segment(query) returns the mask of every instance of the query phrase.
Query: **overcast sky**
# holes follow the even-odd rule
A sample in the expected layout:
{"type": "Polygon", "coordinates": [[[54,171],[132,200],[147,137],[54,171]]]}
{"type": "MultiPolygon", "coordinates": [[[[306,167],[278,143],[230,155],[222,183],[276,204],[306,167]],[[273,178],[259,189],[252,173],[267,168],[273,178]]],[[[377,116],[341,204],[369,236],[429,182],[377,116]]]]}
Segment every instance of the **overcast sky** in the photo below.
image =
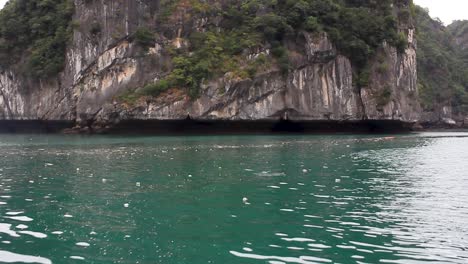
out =
{"type": "Polygon", "coordinates": [[[423,7],[429,8],[430,14],[432,17],[441,19],[441,21],[448,25],[454,20],[468,20],[468,0],[414,0],[415,3],[423,7]]]}
{"type": "MultiPolygon", "coordinates": [[[[457,20],[468,19],[468,0],[414,0],[415,3],[419,5],[424,7],[429,8],[431,16],[435,18],[436,17],[440,18],[445,24],[450,24],[453,20],[457,20]]],[[[7,0],[0,0],[0,9],[4,5],[7,0]]]]}

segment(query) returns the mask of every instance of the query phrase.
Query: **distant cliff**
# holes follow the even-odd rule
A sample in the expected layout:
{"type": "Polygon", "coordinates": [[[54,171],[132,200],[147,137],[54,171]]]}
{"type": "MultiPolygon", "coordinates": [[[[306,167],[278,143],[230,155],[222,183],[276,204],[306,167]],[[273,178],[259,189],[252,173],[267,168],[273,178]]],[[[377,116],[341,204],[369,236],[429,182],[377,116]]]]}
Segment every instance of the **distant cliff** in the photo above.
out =
{"type": "Polygon", "coordinates": [[[439,21],[432,19],[426,10],[416,6],[415,11],[415,21],[417,26],[418,54],[418,88],[423,109],[421,122],[454,124],[456,122],[460,125],[468,126],[468,121],[466,118],[468,111],[468,21],[456,21],[452,24],[446,27],[439,21]]]}
{"type": "Polygon", "coordinates": [[[176,1],[132,0],[58,0],[50,1],[38,0],[24,1],[10,0],[0,16],[0,92],[0,119],[72,120],[81,126],[100,128],[113,125],[123,120],[138,119],[179,120],[188,117],[201,120],[275,120],[282,118],[293,120],[396,120],[415,123],[421,116],[418,89],[415,30],[410,0],[378,1],[335,1],[325,0],[293,1],[181,0],[176,1]],[[20,38],[23,33],[29,38],[20,38]]]}

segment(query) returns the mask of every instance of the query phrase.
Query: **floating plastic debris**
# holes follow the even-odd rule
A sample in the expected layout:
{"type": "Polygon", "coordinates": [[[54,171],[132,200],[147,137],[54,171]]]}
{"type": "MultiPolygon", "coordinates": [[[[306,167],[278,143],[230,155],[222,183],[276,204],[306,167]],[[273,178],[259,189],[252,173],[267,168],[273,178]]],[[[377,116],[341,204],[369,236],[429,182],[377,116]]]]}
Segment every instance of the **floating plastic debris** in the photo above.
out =
{"type": "Polygon", "coordinates": [[[129,206],[128,202],[127,204],[126,202],[124,205],[125,208],[128,208],[129,206]]]}
{"type": "Polygon", "coordinates": [[[141,186],[141,183],[140,182],[136,182],[136,186],[139,187],[141,186]]]}
{"type": "Polygon", "coordinates": [[[302,171],[303,173],[307,173],[309,171],[307,169],[303,169],[302,171]]]}

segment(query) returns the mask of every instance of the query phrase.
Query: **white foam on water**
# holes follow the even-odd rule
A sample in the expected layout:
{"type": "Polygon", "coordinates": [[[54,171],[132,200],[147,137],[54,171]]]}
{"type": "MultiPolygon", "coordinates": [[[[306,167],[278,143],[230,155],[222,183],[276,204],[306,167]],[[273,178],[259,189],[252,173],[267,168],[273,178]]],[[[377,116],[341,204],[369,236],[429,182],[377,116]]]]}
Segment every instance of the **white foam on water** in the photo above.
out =
{"type": "Polygon", "coordinates": [[[290,212],[294,212],[294,210],[292,209],[280,209],[280,211],[290,212]]]}
{"type": "Polygon", "coordinates": [[[74,215],[66,214],[63,216],[66,218],[72,218],[73,216],[74,215]]]}
{"type": "Polygon", "coordinates": [[[89,243],[85,242],[79,242],[75,244],[78,246],[84,247],[88,247],[91,245],[89,243]]]}
{"type": "Polygon", "coordinates": [[[5,195],[1,196],[0,197],[1,198],[7,199],[11,198],[11,196],[5,195]]]}
{"type": "Polygon", "coordinates": [[[252,252],[253,250],[251,248],[245,247],[242,249],[247,252],[252,252]]]}
{"type": "Polygon", "coordinates": [[[0,243],[7,244],[11,244],[11,241],[3,241],[0,243]]]}
{"type": "Polygon", "coordinates": [[[280,187],[278,186],[271,185],[273,186],[268,186],[268,188],[280,189],[280,187]]]}
{"type": "Polygon", "coordinates": [[[51,233],[51,234],[58,235],[60,235],[64,233],[61,231],[54,231],[52,232],[51,233]]]}
{"type": "Polygon", "coordinates": [[[283,233],[275,233],[276,236],[285,237],[289,236],[288,235],[283,233]]]}
{"type": "Polygon", "coordinates": [[[0,205],[6,205],[8,203],[0,201],[0,205]]]}
{"type": "Polygon", "coordinates": [[[18,229],[27,229],[28,227],[29,226],[22,224],[20,224],[15,227],[18,229]]]}

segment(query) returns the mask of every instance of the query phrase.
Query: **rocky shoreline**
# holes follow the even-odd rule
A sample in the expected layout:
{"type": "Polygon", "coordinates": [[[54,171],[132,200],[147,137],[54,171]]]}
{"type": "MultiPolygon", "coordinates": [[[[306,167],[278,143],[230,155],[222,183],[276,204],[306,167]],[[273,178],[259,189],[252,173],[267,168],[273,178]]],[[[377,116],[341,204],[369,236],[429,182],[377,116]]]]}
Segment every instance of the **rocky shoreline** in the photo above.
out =
{"type": "Polygon", "coordinates": [[[146,135],[212,135],[235,134],[323,134],[346,133],[362,133],[366,134],[379,133],[405,133],[415,131],[424,131],[439,130],[468,129],[468,124],[453,123],[451,122],[415,123],[390,120],[337,121],[333,120],[307,121],[272,120],[243,121],[221,120],[195,120],[189,118],[182,120],[126,120],[112,125],[102,126],[88,125],[79,125],[73,121],[55,120],[0,120],[0,133],[39,133],[62,134],[123,134],[146,135]]]}

